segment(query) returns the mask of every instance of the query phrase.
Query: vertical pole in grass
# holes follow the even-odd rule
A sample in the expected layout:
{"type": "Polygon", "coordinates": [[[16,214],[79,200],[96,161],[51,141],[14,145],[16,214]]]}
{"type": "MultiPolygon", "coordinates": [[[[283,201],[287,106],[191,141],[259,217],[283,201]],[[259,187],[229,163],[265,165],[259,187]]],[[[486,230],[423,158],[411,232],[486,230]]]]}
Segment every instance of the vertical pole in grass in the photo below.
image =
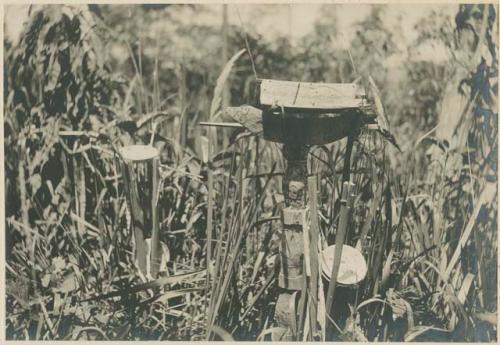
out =
{"type": "MultiPolygon", "coordinates": [[[[255,144],[255,157],[254,164],[255,174],[257,177],[255,178],[256,190],[256,198],[258,201],[262,193],[262,189],[261,182],[259,175],[259,159],[261,154],[260,149],[260,141],[258,136],[254,136],[255,144]]],[[[255,241],[255,240],[258,235],[258,227],[253,227],[253,232],[252,230],[251,237],[252,235],[251,241],[255,241]]],[[[248,250],[248,253],[247,257],[250,257],[251,250],[251,246],[247,246],[248,250]]],[[[258,207],[261,205],[257,205],[258,207]]]]}
{"type": "MultiPolygon", "coordinates": [[[[227,4],[223,4],[222,7],[222,61],[228,61],[228,11],[227,4]]],[[[229,106],[231,96],[229,83],[226,81],[223,88],[222,95],[222,108],[224,109],[229,106]]],[[[223,141],[223,147],[229,147],[229,139],[226,133],[222,131],[223,141]]]]}
{"type": "Polygon", "coordinates": [[[331,280],[328,286],[327,298],[326,303],[327,315],[331,316],[332,307],[336,285],[341,259],[343,246],[348,228],[348,209],[347,201],[349,194],[350,182],[350,163],[354,139],[354,135],[350,134],[348,137],[342,177],[343,182],[341,196],[341,206],[339,223],[337,233],[335,237],[335,253],[332,268],[331,280]]]}
{"type": "Polygon", "coordinates": [[[312,336],[314,337],[317,331],[317,325],[316,321],[317,317],[318,291],[318,283],[319,275],[318,271],[319,265],[318,254],[319,226],[317,202],[317,177],[314,175],[308,178],[309,198],[310,220],[310,264],[311,270],[309,304],[309,312],[310,328],[312,336]]]}
{"type": "Polygon", "coordinates": [[[151,245],[151,274],[153,278],[156,278],[158,274],[160,266],[160,258],[159,254],[160,244],[159,232],[158,213],[157,202],[159,178],[158,170],[158,166],[159,160],[157,156],[152,159],[152,182],[151,205],[151,213],[152,211],[151,219],[152,226],[151,245]]]}
{"type": "Polygon", "coordinates": [[[156,198],[158,191],[158,184],[159,180],[158,167],[159,152],[155,147],[146,145],[131,145],[120,148],[120,153],[122,160],[122,170],[127,202],[132,220],[132,226],[135,244],[134,256],[140,270],[144,274],[150,273],[153,278],[156,278],[159,268],[159,228],[156,204],[156,198]],[[151,230],[151,240],[150,268],[148,273],[147,260],[148,262],[148,253],[145,232],[149,225],[151,230]],[[140,196],[140,180],[142,167],[144,170],[144,182],[149,182],[143,189],[147,191],[140,196]],[[145,200],[146,194],[152,200],[145,200]],[[151,174],[146,173],[149,170],[151,174]]]}
{"type": "Polygon", "coordinates": [[[124,185],[127,203],[130,210],[131,223],[134,241],[134,263],[135,261],[142,272],[146,272],[146,245],[143,232],[144,228],[143,220],[144,218],[142,208],[140,205],[139,199],[135,185],[136,181],[135,174],[132,166],[124,162],[122,166],[122,173],[124,180],[124,185]]]}
{"type": "Polygon", "coordinates": [[[186,74],[185,66],[181,63],[179,67],[179,95],[181,115],[180,116],[180,129],[179,142],[182,147],[186,147],[187,135],[187,130],[188,118],[187,111],[188,107],[186,99],[187,99],[186,74]]]}
{"type": "MultiPolygon", "coordinates": [[[[208,191],[207,200],[207,222],[206,235],[207,239],[206,248],[206,263],[207,277],[206,281],[207,291],[207,297],[210,287],[210,281],[212,273],[211,268],[212,246],[213,217],[213,204],[214,200],[213,177],[213,173],[211,163],[213,149],[212,146],[214,133],[210,127],[208,130],[208,155],[207,159],[208,167],[207,177],[208,191]]],[[[214,296],[210,296],[207,302],[207,311],[206,316],[207,328],[207,340],[209,340],[210,334],[208,331],[212,324],[212,308],[214,296]]]]}
{"type": "MultiPolygon", "coordinates": [[[[209,167],[208,174],[208,194],[207,217],[207,234],[206,255],[207,277],[207,289],[209,289],[210,283],[210,278],[212,274],[211,266],[212,248],[213,209],[213,173],[209,167]]],[[[209,308],[207,315],[207,320],[208,326],[211,326],[211,307],[209,308]]],[[[212,302],[210,299],[210,306],[211,306],[212,302]]],[[[212,300],[213,296],[210,296],[212,300]]]]}

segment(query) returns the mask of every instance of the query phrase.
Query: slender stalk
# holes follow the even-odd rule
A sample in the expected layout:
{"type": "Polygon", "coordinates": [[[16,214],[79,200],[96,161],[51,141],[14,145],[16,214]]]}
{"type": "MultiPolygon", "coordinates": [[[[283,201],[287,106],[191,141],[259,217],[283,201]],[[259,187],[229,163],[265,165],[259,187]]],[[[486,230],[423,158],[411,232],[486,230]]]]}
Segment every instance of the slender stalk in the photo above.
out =
{"type": "Polygon", "coordinates": [[[316,321],[317,317],[318,291],[318,282],[319,274],[318,269],[319,265],[318,254],[319,226],[317,200],[317,176],[312,176],[308,178],[309,198],[310,220],[311,221],[310,228],[310,260],[311,274],[310,283],[309,306],[309,315],[311,335],[314,336],[317,331],[317,325],[316,321]]]}
{"type": "Polygon", "coordinates": [[[327,295],[326,306],[326,312],[330,317],[332,309],[338,273],[340,265],[343,245],[345,240],[348,229],[348,215],[349,211],[347,203],[347,200],[349,196],[350,182],[350,164],[352,149],[354,141],[354,136],[350,135],[348,138],[344,163],[342,179],[343,181],[341,197],[341,206],[339,224],[335,240],[335,252],[327,295]]]}
{"type": "MultiPolygon", "coordinates": [[[[207,241],[206,245],[207,247],[206,252],[207,280],[206,287],[207,285],[207,290],[209,289],[211,276],[213,275],[211,270],[212,246],[213,212],[213,202],[214,196],[213,183],[213,174],[212,169],[208,169],[208,195],[207,218],[207,226],[206,230],[207,234],[207,241]]],[[[212,307],[208,307],[207,318],[207,325],[211,327],[211,321],[212,317],[211,312],[212,307]]],[[[210,296],[210,300],[207,301],[211,306],[212,302],[213,296],[210,296]]],[[[208,297],[208,290],[207,295],[208,297]]]]}
{"type": "MultiPolygon", "coordinates": [[[[77,164],[78,169],[80,186],[79,187],[79,216],[83,219],[85,219],[86,207],[86,190],[85,171],[85,167],[81,159],[81,157],[75,159],[75,161],[77,164]]],[[[82,225],[78,222],[79,232],[81,236],[84,232],[84,229],[82,225]]]]}
{"type": "MultiPolygon", "coordinates": [[[[26,187],[25,169],[24,165],[25,161],[25,141],[21,138],[20,152],[18,164],[18,172],[19,170],[18,179],[20,196],[21,204],[21,209],[22,223],[26,228],[30,228],[28,203],[26,187]]],[[[36,284],[36,272],[34,262],[35,264],[35,253],[36,245],[35,247],[36,236],[29,231],[27,231],[27,240],[26,247],[29,248],[29,260],[33,263],[31,266],[31,287],[33,290],[35,296],[38,296],[38,290],[36,284]]]]}
{"type": "Polygon", "coordinates": [[[159,230],[157,201],[158,187],[159,178],[158,169],[158,158],[153,158],[152,163],[152,181],[151,204],[151,222],[152,226],[151,249],[151,274],[153,278],[157,278],[158,273],[160,264],[159,252],[160,246],[159,230]]]}

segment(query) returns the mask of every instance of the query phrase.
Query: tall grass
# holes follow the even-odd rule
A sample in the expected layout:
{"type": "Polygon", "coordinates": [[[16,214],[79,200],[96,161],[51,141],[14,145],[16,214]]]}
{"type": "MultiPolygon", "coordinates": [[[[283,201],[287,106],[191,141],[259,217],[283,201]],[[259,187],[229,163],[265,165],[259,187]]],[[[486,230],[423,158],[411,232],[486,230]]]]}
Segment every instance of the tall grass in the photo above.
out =
{"type": "MultiPolygon", "coordinates": [[[[34,10],[20,44],[7,52],[5,115],[6,223],[8,247],[6,268],[7,306],[6,324],[8,339],[67,340],[96,339],[268,340],[274,330],[274,310],[279,291],[276,282],[281,209],[283,205],[281,181],[285,166],[279,145],[245,132],[234,136],[226,148],[222,137],[231,137],[226,129],[209,130],[197,129],[195,138],[190,138],[186,129],[203,115],[188,114],[189,94],[182,65],[177,66],[178,95],[163,94],[159,50],[152,61],[153,75],[144,75],[143,43],[125,42],[133,75],[124,81],[116,80],[99,64],[98,37],[92,29],[85,37],[74,28],[104,27],[108,39],[122,39],[85,8],[64,7],[64,11],[46,8],[34,10]],[[156,146],[160,151],[158,192],[137,208],[157,209],[158,236],[143,232],[161,259],[157,279],[135,265],[131,206],[126,203],[127,182],[121,168],[118,147],[134,143],[156,146]],[[67,109],[58,108],[57,102],[66,88],[78,91],[66,94],[67,109]],[[69,67],[64,64],[67,48],[75,58],[69,67]],[[98,85],[98,98],[87,85],[98,85]],[[57,60],[48,51],[62,52],[57,60]],[[77,74],[83,68],[91,68],[86,75],[77,74]],[[194,149],[184,144],[193,139],[194,149]]],[[[486,68],[496,70],[496,61],[482,62],[477,50],[488,51],[488,35],[496,37],[494,26],[486,19],[479,31],[480,40],[467,66],[475,77],[462,97],[452,88],[442,97],[440,118],[446,121],[447,111],[460,114],[452,141],[442,137],[441,128],[416,134],[403,143],[400,154],[377,133],[365,129],[353,144],[353,158],[350,163],[352,187],[348,212],[340,215],[346,140],[312,148],[308,158],[310,278],[302,293],[297,322],[304,328],[296,340],[330,340],[329,294],[321,277],[317,254],[323,247],[341,241],[362,251],[369,268],[367,278],[355,288],[342,323],[333,325],[336,338],[348,341],[475,340],[496,341],[496,225],[496,158],[497,118],[496,81],[482,73],[486,68]],[[345,237],[340,234],[339,219],[346,225],[345,237]],[[465,96],[462,110],[454,106],[465,96]]],[[[244,53],[243,49],[222,65],[204,114],[214,122],[220,117],[222,92],[244,53]]],[[[449,80],[458,88],[460,75],[449,80]]],[[[487,5],[479,17],[487,19],[487,5]]]]}

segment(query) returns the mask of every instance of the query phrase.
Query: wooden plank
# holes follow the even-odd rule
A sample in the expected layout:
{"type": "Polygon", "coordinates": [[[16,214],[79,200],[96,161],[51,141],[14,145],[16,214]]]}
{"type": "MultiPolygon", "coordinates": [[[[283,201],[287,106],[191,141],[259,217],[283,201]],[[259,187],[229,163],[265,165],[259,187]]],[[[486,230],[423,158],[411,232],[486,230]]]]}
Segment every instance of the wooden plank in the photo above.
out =
{"type": "Polygon", "coordinates": [[[260,94],[259,101],[261,105],[268,106],[282,106],[286,108],[315,109],[330,110],[352,108],[358,108],[362,106],[365,94],[363,90],[356,84],[350,83],[337,84],[327,83],[313,83],[264,79],[260,81],[260,94]]]}

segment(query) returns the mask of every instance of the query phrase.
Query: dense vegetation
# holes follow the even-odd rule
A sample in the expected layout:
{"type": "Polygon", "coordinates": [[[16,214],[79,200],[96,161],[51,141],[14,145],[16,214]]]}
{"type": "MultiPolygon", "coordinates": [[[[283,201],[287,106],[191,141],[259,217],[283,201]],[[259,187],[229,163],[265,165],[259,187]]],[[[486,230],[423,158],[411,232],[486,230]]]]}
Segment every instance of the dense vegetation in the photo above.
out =
{"type": "MultiPolygon", "coordinates": [[[[7,339],[172,339],[201,340],[207,338],[268,339],[273,326],[273,314],[277,293],[275,274],[278,240],[281,180],[285,166],[278,145],[247,133],[221,129],[208,132],[196,125],[201,120],[221,120],[221,104],[241,105],[248,100],[255,69],[259,77],[320,82],[348,82],[371,75],[381,90],[392,134],[398,139],[401,152],[374,131],[365,130],[356,142],[352,168],[356,195],[347,244],[360,247],[371,269],[360,287],[342,338],[346,340],[427,340],[496,341],[497,226],[498,20],[495,5],[460,5],[454,19],[436,11],[416,24],[417,37],[413,42],[402,41],[384,21],[385,6],[373,6],[370,14],[356,25],[356,36],[344,43],[333,19],[335,7],[327,6],[312,31],[294,46],[285,38],[266,40],[249,27],[229,26],[226,31],[228,58],[247,46],[253,55],[239,53],[228,63],[220,58],[222,41],[219,27],[180,20],[199,10],[210,11],[193,5],[123,6],[33,6],[19,42],[4,41],[5,70],[4,107],[6,238],[7,339]],[[153,279],[134,264],[134,241],[117,148],[132,143],[153,144],[161,150],[161,179],[158,200],[162,265],[159,279],[153,279]],[[447,55],[442,59],[412,59],[420,48],[444,45],[447,55]],[[406,60],[395,72],[388,61],[396,57],[406,60]]],[[[319,176],[321,235],[325,243],[334,243],[345,141],[314,148],[309,156],[309,174],[319,176]]]]}

